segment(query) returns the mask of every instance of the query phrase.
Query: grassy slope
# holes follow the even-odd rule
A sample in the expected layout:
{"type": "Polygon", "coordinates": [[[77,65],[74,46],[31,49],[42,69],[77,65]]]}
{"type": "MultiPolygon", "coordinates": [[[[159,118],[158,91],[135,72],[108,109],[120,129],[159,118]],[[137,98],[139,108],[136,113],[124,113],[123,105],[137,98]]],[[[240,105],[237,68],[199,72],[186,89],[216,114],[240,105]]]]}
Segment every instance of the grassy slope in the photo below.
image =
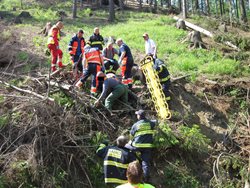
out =
{"type": "MultiPolygon", "coordinates": [[[[188,34],[182,30],[177,30],[174,26],[175,21],[171,17],[160,15],[154,15],[147,13],[126,12],[123,14],[119,12],[116,13],[117,21],[113,24],[109,24],[107,21],[108,14],[104,11],[93,11],[94,17],[88,17],[90,10],[86,9],[82,11],[78,11],[78,17],[75,21],[68,17],[64,20],[65,26],[64,31],[67,35],[62,40],[60,44],[61,49],[64,51],[64,63],[68,63],[69,56],[67,53],[67,48],[68,42],[73,34],[80,28],[84,28],[86,40],[92,33],[93,28],[97,26],[101,28],[101,33],[104,37],[113,36],[116,38],[122,38],[131,48],[137,64],[143,56],[144,52],[144,42],[141,36],[143,32],[148,32],[150,36],[158,45],[158,57],[165,60],[168,64],[172,75],[176,76],[188,73],[192,73],[194,75],[201,73],[238,76],[250,74],[240,66],[240,62],[231,59],[227,59],[223,57],[222,53],[215,49],[211,48],[209,51],[201,49],[197,49],[191,51],[187,48],[188,44],[181,44],[180,41],[188,34]]],[[[59,4],[53,7],[39,8],[27,8],[30,12],[33,18],[25,22],[26,23],[18,26],[20,27],[27,26],[32,27],[36,25],[43,26],[48,21],[55,23],[58,17],[56,15],[56,10],[65,10],[69,16],[70,15],[71,7],[71,2],[59,4]]],[[[46,40],[45,38],[38,36],[33,39],[33,43],[37,46],[45,46],[46,40]]],[[[10,4],[6,4],[4,8],[11,10],[10,4]]],[[[13,4],[18,6],[18,2],[13,4]]],[[[12,0],[13,2],[17,2],[16,0],[12,0]]],[[[14,14],[18,14],[18,12],[14,12],[14,14]]]]}
{"type": "MultiPolygon", "coordinates": [[[[242,67],[240,67],[240,63],[230,59],[223,58],[222,53],[216,49],[204,50],[197,49],[192,51],[188,50],[187,44],[181,44],[180,41],[185,37],[187,33],[181,30],[177,30],[174,26],[175,21],[173,21],[170,17],[166,16],[155,15],[144,13],[126,12],[123,14],[117,12],[117,22],[113,24],[109,24],[106,20],[108,14],[104,11],[95,11],[93,17],[88,17],[89,9],[78,13],[79,18],[73,20],[69,17],[64,20],[65,26],[64,31],[67,35],[62,39],[60,48],[64,50],[64,63],[68,63],[69,56],[67,53],[67,48],[68,42],[75,31],[82,27],[85,31],[85,38],[91,35],[93,28],[97,26],[101,27],[101,32],[104,37],[110,36],[121,37],[131,48],[137,63],[144,54],[144,43],[141,36],[143,32],[148,32],[151,38],[155,40],[158,46],[158,56],[166,61],[170,68],[171,74],[175,76],[190,73],[194,75],[199,74],[214,74],[240,76],[248,73],[242,71],[242,67]]],[[[29,27],[31,31],[36,31],[37,26],[42,27],[48,20],[54,23],[57,19],[55,10],[58,9],[54,7],[52,8],[26,8],[34,18],[26,21],[25,23],[14,27],[29,27]]],[[[41,49],[45,47],[46,39],[38,35],[39,36],[33,38],[32,41],[36,47],[41,49]]],[[[60,9],[64,9],[70,16],[71,5],[70,3],[56,5],[60,9]]],[[[13,9],[8,5],[3,9],[8,10],[13,9]]],[[[18,15],[19,11],[11,13],[18,15]]]]}

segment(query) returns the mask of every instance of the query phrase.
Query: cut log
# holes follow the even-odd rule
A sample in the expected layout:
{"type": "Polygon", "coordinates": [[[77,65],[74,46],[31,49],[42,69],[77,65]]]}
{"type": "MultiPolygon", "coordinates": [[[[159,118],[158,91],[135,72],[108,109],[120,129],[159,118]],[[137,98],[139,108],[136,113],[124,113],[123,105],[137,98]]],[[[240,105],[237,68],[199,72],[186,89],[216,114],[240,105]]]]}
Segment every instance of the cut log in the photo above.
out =
{"type": "MultiPolygon", "coordinates": [[[[202,33],[207,36],[213,38],[214,36],[214,34],[209,31],[202,28],[191,23],[184,20],[186,26],[192,29],[200,32],[201,33],[202,33]]],[[[229,41],[225,41],[224,44],[238,51],[240,51],[240,50],[237,46],[233,44],[229,41]]],[[[173,19],[179,21],[177,20],[182,20],[182,19],[176,16],[174,16],[173,19]]]]}
{"type": "MultiPolygon", "coordinates": [[[[204,29],[191,23],[184,20],[182,21],[184,21],[186,26],[192,29],[200,32],[204,34],[209,37],[213,38],[214,36],[211,32],[204,29]]],[[[175,19],[177,21],[181,18],[174,16],[173,19],[175,19]]]]}

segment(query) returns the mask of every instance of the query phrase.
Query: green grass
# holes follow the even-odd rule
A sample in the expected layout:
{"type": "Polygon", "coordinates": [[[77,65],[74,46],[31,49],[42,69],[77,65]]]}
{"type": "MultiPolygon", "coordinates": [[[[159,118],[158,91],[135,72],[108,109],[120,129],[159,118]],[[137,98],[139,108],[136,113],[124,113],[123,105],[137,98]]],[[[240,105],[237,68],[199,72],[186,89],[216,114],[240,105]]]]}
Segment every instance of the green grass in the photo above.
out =
{"type": "MultiPolygon", "coordinates": [[[[24,24],[21,24],[17,27],[23,27],[44,26],[46,22],[50,21],[54,24],[58,19],[56,12],[59,10],[64,10],[68,16],[64,20],[65,26],[63,30],[67,35],[60,40],[60,47],[64,54],[63,63],[66,64],[70,63],[67,49],[68,43],[73,35],[80,29],[82,28],[85,32],[84,36],[87,40],[92,33],[94,27],[100,27],[100,31],[104,38],[105,37],[113,36],[116,38],[122,38],[127,45],[131,48],[135,61],[135,63],[139,63],[140,59],[144,56],[144,41],[141,35],[145,32],[149,33],[149,36],[156,42],[158,50],[158,57],[166,62],[169,67],[170,72],[174,77],[189,73],[193,75],[193,79],[200,74],[232,75],[237,76],[247,76],[250,74],[244,66],[240,66],[240,61],[233,60],[228,58],[224,58],[221,52],[216,49],[205,50],[201,49],[189,50],[187,43],[182,44],[181,40],[187,35],[186,31],[175,29],[175,22],[172,18],[167,16],[140,12],[125,11],[124,13],[116,12],[116,21],[111,24],[107,21],[108,16],[108,12],[102,10],[78,9],[78,17],[74,21],[71,17],[71,11],[72,1],[67,1],[50,7],[44,5],[39,7],[35,4],[33,7],[24,6],[26,11],[29,11],[32,16],[32,19],[25,20],[24,24]],[[90,12],[94,16],[89,17],[90,12]]],[[[32,41],[36,47],[41,49],[42,52],[46,47],[46,38],[37,35],[32,41]]],[[[12,6],[16,6],[20,2],[16,0],[2,0],[2,4],[10,10],[12,6]]],[[[199,23],[202,21],[201,17],[197,16],[193,18],[199,23]]],[[[6,38],[9,37],[7,32],[5,32],[6,38]]]]}

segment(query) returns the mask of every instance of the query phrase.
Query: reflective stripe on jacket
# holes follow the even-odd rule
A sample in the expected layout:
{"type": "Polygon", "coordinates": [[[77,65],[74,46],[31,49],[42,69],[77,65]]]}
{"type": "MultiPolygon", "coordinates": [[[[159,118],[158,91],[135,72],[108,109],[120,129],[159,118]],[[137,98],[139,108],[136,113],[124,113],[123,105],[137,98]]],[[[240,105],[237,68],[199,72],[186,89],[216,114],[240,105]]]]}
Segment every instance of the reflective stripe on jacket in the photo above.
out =
{"type": "Polygon", "coordinates": [[[156,59],[155,61],[154,68],[157,72],[161,83],[168,82],[166,81],[170,80],[170,75],[168,70],[166,64],[164,64],[164,62],[159,59],[156,59]]]}
{"type": "Polygon", "coordinates": [[[122,184],[127,182],[126,174],[127,168],[129,163],[135,160],[136,160],[134,153],[131,152],[126,148],[115,146],[105,146],[103,143],[98,149],[96,153],[97,153],[97,155],[104,159],[104,169],[105,183],[113,183],[122,184]]]}
{"type": "Polygon", "coordinates": [[[153,130],[155,125],[155,122],[145,119],[141,119],[143,120],[140,120],[132,126],[132,128],[130,132],[133,137],[132,144],[132,146],[139,148],[152,148],[153,146],[153,136],[155,131],[153,130]]]}
{"type": "Polygon", "coordinates": [[[102,63],[102,61],[100,55],[100,51],[98,50],[90,50],[90,51],[85,53],[85,56],[88,63],[96,63],[101,65],[102,63]]]}
{"type": "Polygon", "coordinates": [[[58,42],[60,38],[60,32],[58,28],[57,28],[55,24],[50,30],[48,34],[49,37],[48,40],[47,44],[56,44],[54,45],[58,46],[58,42]]]}
{"type": "MultiPolygon", "coordinates": [[[[76,34],[71,40],[68,47],[69,53],[72,55],[76,55],[77,50],[78,46],[78,38],[76,34]]],[[[84,54],[84,51],[85,41],[83,37],[80,39],[81,43],[80,45],[82,54],[84,54]]]]}

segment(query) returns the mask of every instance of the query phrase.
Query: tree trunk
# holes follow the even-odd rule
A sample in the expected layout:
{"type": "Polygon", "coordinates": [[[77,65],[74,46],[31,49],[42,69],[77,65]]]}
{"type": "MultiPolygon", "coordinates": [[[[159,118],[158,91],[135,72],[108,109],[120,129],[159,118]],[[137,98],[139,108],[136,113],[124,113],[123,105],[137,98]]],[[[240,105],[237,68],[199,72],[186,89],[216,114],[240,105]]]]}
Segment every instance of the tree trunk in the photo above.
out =
{"type": "Polygon", "coordinates": [[[195,0],[195,7],[194,8],[196,13],[199,9],[199,0],[195,0]]]}
{"type": "Polygon", "coordinates": [[[110,22],[114,22],[115,18],[115,12],[114,5],[114,1],[113,0],[109,0],[109,20],[110,22]]]}
{"type": "Polygon", "coordinates": [[[245,23],[247,23],[247,17],[245,5],[244,0],[240,0],[240,4],[241,14],[241,20],[245,23]]]}
{"type": "Polygon", "coordinates": [[[223,4],[222,0],[219,0],[219,4],[220,8],[219,6],[220,10],[220,16],[224,15],[223,14],[223,4]]]}
{"type": "Polygon", "coordinates": [[[72,7],[73,15],[73,19],[77,17],[77,0],[73,0],[73,9],[72,7]]]}
{"type": "Polygon", "coordinates": [[[238,0],[235,0],[235,6],[236,12],[236,16],[239,20],[239,13],[238,4],[238,0]]]}
{"type": "Polygon", "coordinates": [[[157,13],[157,0],[154,0],[153,13],[157,13]]]}
{"type": "Polygon", "coordinates": [[[23,8],[23,0],[20,1],[21,7],[22,10],[23,8]]]}
{"type": "Polygon", "coordinates": [[[83,8],[83,0],[81,0],[81,2],[80,7],[82,11],[83,8]]]}
{"type": "Polygon", "coordinates": [[[186,0],[183,0],[182,10],[183,14],[183,18],[186,19],[187,17],[187,11],[186,0]]]}
{"type": "Polygon", "coordinates": [[[216,13],[216,17],[218,17],[218,0],[215,0],[215,5],[216,13]]]}
{"type": "Polygon", "coordinates": [[[142,9],[142,0],[139,0],[139,7],[141,11],[142,9]]]}
{"type": "MultiPolygon", "coordinates": [[[[170,8],[171,6],[171,0],[167,0],[166,2],[167,4],[167,8],[170,8]]],[[[249,1],[250,1],[250,0],[249,0],[249,1]]]]}
{"type": "MultiPolygon", "coordinates": [[[[123,13],[124,9],[124,1],[123,0],[119,0],[119,4],[120,8],[122,11],[123,13]]],[[[141,1],[143,0],[139,0],[141,1]]]]}
{"type": "Polygon", "coordinates": [[[210,4],[209,0],[206,0],[206,6],[207,14],[210,15],[210,4]]]}
{"type": "Polygon", "coordinates": [[[182,4],[181,0],[178,0],[178,6],[181,13],[182,8],[182,4]]]}

